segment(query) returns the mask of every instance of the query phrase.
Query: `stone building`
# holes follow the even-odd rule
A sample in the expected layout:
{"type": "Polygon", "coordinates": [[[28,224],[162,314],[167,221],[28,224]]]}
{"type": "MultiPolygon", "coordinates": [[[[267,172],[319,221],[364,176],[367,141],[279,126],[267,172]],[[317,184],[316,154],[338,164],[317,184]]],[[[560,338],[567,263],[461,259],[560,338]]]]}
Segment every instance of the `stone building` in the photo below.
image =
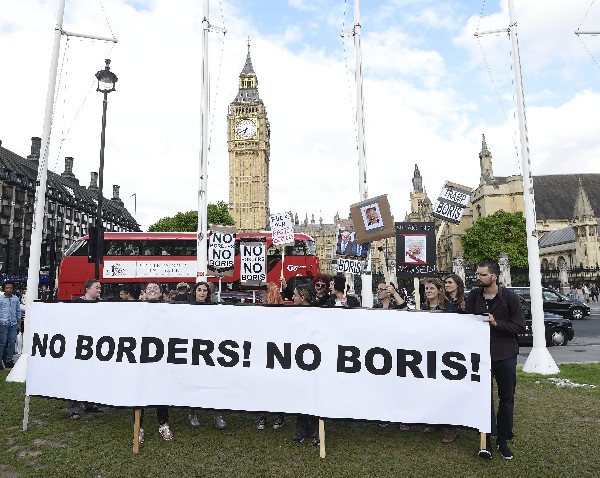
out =
{"type": "Polygon", "coordinates": [[[269,169],[270,147],[270,127],[264,103],[260,98],[257,87],[258,81],[252,65],[250,53],[250,46],[248,43],[248,51],[245,64],[239,77],[239,88],[237,96],[230,105],[227,118],[228,126],[227,132],[229,159],[229,210],[239,232],[254,232],[267,229],[269,213],[269,169]]]}
{"type": "MultiPolygon", "coordinates": [[[[28,265],[34,209],[34,202],[41,145],[41,139],[33,136],[30,155],[24,158],[3,147],[0,140],[0,182],[1,196],[0,219],[0,238],[3,272],[23,276],[28,265]]],[[[97,210],[98,187],[97,183],[98,173],[92,172],[89,187],[82,186],[73,173],[74,158],[68,156],[65,160],[65,170],[60,175],[48,170],[43,229],[43,244],[47,245],[47,250],[42,250],[41,265],[49,265],[49,244],[54,241],[57,254],[56,261],[60,260],[62,253],[75,240],[87,234],[89,225],[94,224],[97,210]]],[[[103,202],[103,222],[106,231],[140,231],[139,225],[127,210],[119,197],[119,185],[113,185],[112,199],[103,202]]]]}

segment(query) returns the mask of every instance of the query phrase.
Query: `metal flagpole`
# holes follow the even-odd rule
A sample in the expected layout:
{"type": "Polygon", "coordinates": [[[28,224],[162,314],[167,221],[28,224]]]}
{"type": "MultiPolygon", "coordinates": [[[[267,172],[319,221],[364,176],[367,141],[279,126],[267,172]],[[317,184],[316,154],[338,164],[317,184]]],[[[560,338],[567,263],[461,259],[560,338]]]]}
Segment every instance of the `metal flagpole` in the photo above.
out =
{"type": "Polygon", "coordinates": [[[540,263],[538,238],[536,228],[535,201],[529,153],[525,107],[517,33],[517,28],[513,0],[508,0],[509,14],[509,33],[513,53],[515,78],[518,100],[517,104],[518,110],[521,151],[523,190],[526,225],[529,269],[533,338],[533,347],[526,361],[523,371],[544,374],[553,374],[560,371],[546,346],[540,263]]]}
{"type": "MultiPolygon", "coordinates": [[[[362,71],[361,40],[360,32],[361,30],[360,19],[359,0],[355,0],[354,5],[354,37],[356,68],[355,74],[357,90],[357,126],[359,162],[359,187],[360,201],[367,199],[366,149],[364,135],[365,131],[364,110],[363,85],[362,71]]],[[[362,288],[361,293],[363,307],[373,307],[372,278],[371,271],[372,253],[370,247],[366,261],[366,266],[361,276],[362,288]]]]}
{"type": "Polygon", "coordinates": [[[198,205],[198,223],[197,246],[197,280],[205,280],[207,275],[207,183],[208,142],[209,110],[209,95],[208,84],[209,80],[208,69],[208,47],[210,23],[209,22],[209,0],[204,0],[203,7],[203,19],[202,23],[203,27],[202,42],[203,47],[202,62],[201,87],[201,142],[199,176],[198,205]]]}

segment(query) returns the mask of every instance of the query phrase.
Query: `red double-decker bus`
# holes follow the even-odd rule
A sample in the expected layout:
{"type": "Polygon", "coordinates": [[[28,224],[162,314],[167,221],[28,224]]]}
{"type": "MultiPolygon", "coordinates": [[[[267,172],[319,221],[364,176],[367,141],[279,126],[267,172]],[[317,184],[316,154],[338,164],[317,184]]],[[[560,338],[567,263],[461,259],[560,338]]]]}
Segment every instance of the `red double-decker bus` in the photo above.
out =
{"type": "MultiPolygon", "coordinates": [[[[175,289],[178,282],[195,283],[197,266],[196,233],[161,233],[143,232],[111,233],[107,232],[104,236],[104,254],[100,277],[103,287],[103,297],[108,299],[117,298],[120,287],[128,285],[138,292],[148,280],[155,280],[169,289],[175,289]]],[[[83,295],[83,284],[88,279],[94,277],[94,263],[88,262],[88,235],[74,242],[68,249],[60,265],[58,276],[58,300],[69,300],[83,295]]],[[[290,282],[294,277],[303,277],[310,278],[320,272],[314,239],[304,234],[294,234],[295,245],[285,247],[283,274],[286,281],[290,282]]],[[[235,255],[233,276],[221,278],[225,288],[229,290],[240,290],[240,260],[239,249],[240,241],[265,241],[267,281],[279,283],[282,267],[281,248],[273,246],[271,233],[236,233],[235,255]]],[[[208,276],[209,282],[218,282],[220,278],[208,276]]]]}

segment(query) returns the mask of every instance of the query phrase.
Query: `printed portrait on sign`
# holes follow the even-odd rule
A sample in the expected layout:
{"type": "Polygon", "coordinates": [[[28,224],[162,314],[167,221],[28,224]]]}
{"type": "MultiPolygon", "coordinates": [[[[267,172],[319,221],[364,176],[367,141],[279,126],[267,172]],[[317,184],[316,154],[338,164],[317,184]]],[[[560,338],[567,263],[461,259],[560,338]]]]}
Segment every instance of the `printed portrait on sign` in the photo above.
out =
{"type": "Polygon", "coordinates": [[[427,251],[426,244],[426,235],[405,235],[405,247],[404,262],[411,264],[426,264],[427,251]]]}
{"type": "Polygon", "coordinates": [[[394,236],[395,232],[394,220],[391,214],[388,200],[386,195],[380,196],[368,199],[350,206],[350,212],[354,225],[354,230],[357,242],[363,244],[368,244],[375,241],[394,236]]]}
{"type": "Polygon", "coordinates": [[[339,256],[358,257],[366,258],[369,250],[369,243],[361,244],[357,242],[352,220],[348,220],[340,223],[340,227],[336,239],[336,245],[335,254],[339,256]]]}
{"type": "Polygon", "coordinates": [[[361,214],[366,231],[369,231],[373,229],[380,228],[384,227],[378,203],[374,203],[369,205],[361,207],[361,214]]]}

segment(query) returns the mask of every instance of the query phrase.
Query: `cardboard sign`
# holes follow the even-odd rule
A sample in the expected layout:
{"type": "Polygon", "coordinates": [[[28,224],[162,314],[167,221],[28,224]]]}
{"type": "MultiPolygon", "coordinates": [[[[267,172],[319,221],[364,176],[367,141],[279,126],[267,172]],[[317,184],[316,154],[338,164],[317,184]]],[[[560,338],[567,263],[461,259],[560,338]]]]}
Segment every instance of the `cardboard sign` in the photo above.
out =
{"type": "Polygon", "coordinates": [[[349,259],[339,258],[337,261],[337,272],[341,273],[362,274],[363,266],[362,261],[349,259]]]}
{"type": "Polygon", "coordinates": [[[230,231],[216,230],[212,229],[209,237],[208,254],[208,259],[207,264],[210,275],[221,275],[229,277],[233,276],[234,269],[235,247],[235,231],[230,231]]]}
{"type": "Polygon", "coordinates": [[[249,242],[240,242],[240,281],[242,285],[259,285],[266,282],[267,273],[266,266],[266,244],[263,242],[249,242]]]}
{"type": "Polygon", "coordinates": [[[294,237],[294,230],[293,226],[292,215],[289,211],[285,213],[275,214],[270,214],[270,226],[272,234],[273,245],[277,246],[294,245],[295,242],[294,237]]]}
{"type": "Polygon", "coordinates": [[[395,224],[396,230],[396,255],[397,277],[419,277],[428,276],[436,272],[436,255],[435,232],[435,223],[431,222],[403,222],[395,224]]]}
{"type": "Polygon", "coordinates": [[[394,236],[395,232],[394,223],[394,219],[390,212],[390,206],[386,195],[383,195],[351,205],[350,210],[357,242],[362,244],[394,236]]]}
{"type": "Polygon", "coordinates": [[[471,188],[447,181],[446,182],[434,206],[432,214],[435,217],[454,224],[459,224],[464,211],[470,202],[472,192],[471,188]]]}

